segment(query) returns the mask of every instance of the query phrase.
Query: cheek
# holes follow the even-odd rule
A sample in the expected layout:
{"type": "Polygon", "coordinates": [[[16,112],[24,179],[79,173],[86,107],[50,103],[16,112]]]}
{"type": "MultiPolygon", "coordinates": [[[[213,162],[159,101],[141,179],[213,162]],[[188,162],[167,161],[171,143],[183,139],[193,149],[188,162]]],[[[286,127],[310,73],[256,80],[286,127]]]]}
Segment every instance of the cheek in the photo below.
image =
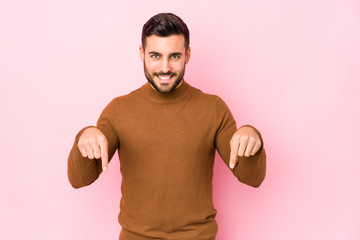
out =
{"type": "Polygon", "coordinates": [[[182,71],[184,68],[185,62],[183,61],[179,61],[174,63],[173,62],[172,69],[178,72],[182,71]]]}
{"type": "Polygon", "coordinates": [[[147,61],[145,62],[147,70],[151,73],[154,72],[156,72],[158,67],[157,68],[158,63],[157,65],[156,62],[151,61],[147,61]]]}

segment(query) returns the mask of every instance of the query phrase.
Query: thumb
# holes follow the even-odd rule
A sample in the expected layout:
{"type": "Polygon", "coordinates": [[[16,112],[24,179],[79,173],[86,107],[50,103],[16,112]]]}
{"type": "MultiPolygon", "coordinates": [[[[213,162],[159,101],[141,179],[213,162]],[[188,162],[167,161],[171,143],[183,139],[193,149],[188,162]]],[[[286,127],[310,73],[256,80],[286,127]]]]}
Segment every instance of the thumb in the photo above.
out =
{"type": "Polygon", "coordinates": [[[229,166],[232,170],[233,169],[236,163],[238,156],[238,152],[240,140],[238,138],[234,138],[232,142],[231,140],[230,147],[231,151],[230,156],[229,166]]]}

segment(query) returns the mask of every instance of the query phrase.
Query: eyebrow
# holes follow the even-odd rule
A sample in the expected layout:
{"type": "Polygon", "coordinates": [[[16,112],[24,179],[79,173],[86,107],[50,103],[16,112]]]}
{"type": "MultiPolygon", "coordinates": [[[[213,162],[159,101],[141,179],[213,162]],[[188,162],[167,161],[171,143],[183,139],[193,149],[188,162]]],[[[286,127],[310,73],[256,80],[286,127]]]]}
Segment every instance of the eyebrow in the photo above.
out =
{"type": "MultiPolygon", "coordinates": [[[[181,57],[182,53],[178,52],[173,52],[175,53],[171,53],[170,56],[175,56],[180,55],[181,57]]],[[[150,51],[149,54],[155,54],[161,56],[163,55],[158,52],[154,51],[150,51]]]]}

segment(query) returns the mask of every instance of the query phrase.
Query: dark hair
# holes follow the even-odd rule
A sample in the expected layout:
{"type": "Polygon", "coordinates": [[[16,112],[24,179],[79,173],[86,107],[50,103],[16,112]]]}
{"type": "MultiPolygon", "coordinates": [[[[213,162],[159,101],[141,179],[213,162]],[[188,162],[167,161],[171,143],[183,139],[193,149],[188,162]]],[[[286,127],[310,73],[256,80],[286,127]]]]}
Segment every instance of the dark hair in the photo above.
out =
{"type": "Polygon", "coordinates": [[[154,34],[158,36],[165,37],[172,35],[178,35],[182,34],[185,39],[185,48],[188,49],[190,41],[189,40],[189,31],[186,25],[181,18],[172,13],[160,13],[150,18],[144,25],[142,32],[142,46],[145,50],[146,41],[146,37],[150,36],[154,34]]]}

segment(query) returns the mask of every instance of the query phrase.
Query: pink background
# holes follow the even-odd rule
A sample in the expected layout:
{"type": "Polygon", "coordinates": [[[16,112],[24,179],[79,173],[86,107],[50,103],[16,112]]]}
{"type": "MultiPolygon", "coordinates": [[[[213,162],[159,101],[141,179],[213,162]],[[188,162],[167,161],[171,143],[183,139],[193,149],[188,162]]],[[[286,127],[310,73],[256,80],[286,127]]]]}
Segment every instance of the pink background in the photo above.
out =
{"type": "Polygon", "coordinates": [[[219,95],[229,106],[239,126],[252,123],[262,133],[268,158],[266,179],[261,187],[256,189],[240,184],[217,155],[214,176],[214,201],[218,214],[218,240],[311,239],[360,239],[360,163],[359,159],[360,127],[360,2],[353,0],[322,0],[288,1],[284,0],[198,1],[92,1],[0,0],[0,60],[1,158],[0,239],[117,239],[121,228],[117,221],[119,209],[121,175],[117,155],[110,162],[109,171],[89,187],[73,190],[67,178],[67,158],[76,134],[82,127],[95,124],[100,112],[113,97],[126,94],[146,83],[138,51],[142,26],[152,16],[160,12],[173,12],[183,18],[190,30],[192,53],[185,77],[189,83],[205,92],[219,95]]]}

